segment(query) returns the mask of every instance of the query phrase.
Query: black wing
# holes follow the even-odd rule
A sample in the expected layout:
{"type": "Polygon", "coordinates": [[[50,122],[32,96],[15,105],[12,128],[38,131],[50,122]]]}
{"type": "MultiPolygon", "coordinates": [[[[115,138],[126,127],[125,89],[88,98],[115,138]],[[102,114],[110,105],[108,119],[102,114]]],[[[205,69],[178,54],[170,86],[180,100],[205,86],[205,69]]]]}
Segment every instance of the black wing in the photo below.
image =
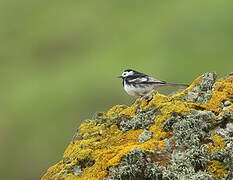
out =
{"type": "Polygon", "coordinates": [[[127,79],[128,83],[141,84],[166,84],[166,83],[165,81],[161,81],[157,79],[150,77],[146,75],[143,76],[133,77],[127,79]]]}

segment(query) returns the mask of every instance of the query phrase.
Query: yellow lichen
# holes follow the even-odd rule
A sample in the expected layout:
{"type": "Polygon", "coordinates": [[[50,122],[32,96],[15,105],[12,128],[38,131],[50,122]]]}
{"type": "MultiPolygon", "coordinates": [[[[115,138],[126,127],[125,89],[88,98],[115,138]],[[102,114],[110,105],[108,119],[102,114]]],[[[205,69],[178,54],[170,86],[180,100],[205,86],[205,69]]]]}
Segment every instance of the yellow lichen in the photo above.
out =
{"type": "Polygon", "coordinates": [[[229,108],[233,110],[233,102],[229,107],[229,108]]]}
{"type": "Polygon", "coordinates": [[[48,169],[46,174],[41,178],[44,180],[51,180],[52,178],[57,179],[55,178],[59,179],[63,179],[61,177],[63,176],[64,170],[65,165],[61,162],[63,161],[60,161],[60,162],[56,164],[48,169]]]}
{"type": "Polygon", "coordinates": [[[224,100],[229,100],[227,99],[233,97],[233,76],[231,76],[227,78],[226,79],[217,81],[214,86],[214,90],[212,92],[212,96],[208,103],[205,105],[206,109],[220,113],[221,109],[221,105],[224,100]]]}
{"type": "Polygon", "coordinates": [[[218,150],[224,149],[226,145],[225,144],[224,140],[223,139],[220,135],[214,134],[213,133],[212,138],[213,143],[212,143],[207,146],[210,151],[210,152],[214,152],[218,150]]]}
{"type": "Polygon", "coordinates": [[[86,168],[82,176],[82,179],[91,179],[93,178],[98,179],[102,179],[107,173],[106,169],[110,166],[114,166],[118,164],[123,156],[135,147],[140,147],[144,149],[158,150],[163,147],[163,142],[159,141],[155,144],[153,143],[157,141],[151,141],[144,144],[139,144],[137,139],[142,130],[130,130],[124,133],[115,126],[110,130],[106,130],[105,134],[103,135],[102,140],[98,141],[98,143],[94,143],[96,139],[94,138],[90,139],[86,142],[79,141],[74,144],[70,144],[64,154],[64,157],[73,157],[83,159],[87,157],[95,160],[95,164],[91,167],[86,168]],[[115,129],[114,136],[111,136],[112,132],[113,134],[112,129],[115,129]],[[84,146],[86,149],[84,150],[84,146]]]}
{"type": "Polygon", "coordinates": [[[143,109],[145,109],[149,107],[154,106],[156,107],[161,104],[167,102],[168,98],[167,96],[157,93],[152,97],[154,98],[150,101],[148,105],[143,107],[143,109]]]}
{"type": "Polygon", "coordinates": [[[190,87],[188,87],[179,93],[172,96],[173,99],[179,99],[188,93],[188,91],[192,90],[192,89],[198,85],[199,85],[203,78],[202,76],[201,76],[197,78],[192,82],[192,84],[188,86],[190,87]]]}
{"type": "Polygon", "coordinates": [[[220,179],[228,172],[227,167],[227,166],[220,162],[216,160],[212,160],[210,166],[208,168],[208,172],[212,173],[217,179],[220,179]]]}
{"type": "Polygon", "coordinates": [[[165,120],[171,117],[172,115],[177,113],[178,114],[186,113],[190,111],[189,104],[190,103],[185,103],[178,100],[176,100],[172,102],[161,103],[159,106],[160,106],[160,113],[156,118],[155,122],[158,123],[162,124],[164,121],[165,120]]]}
{"type": "Polygon", "coordinates": [[[134,117],[136,115],[136,111],[138,107],[138,105],[136,104],[131,105],[133,106],[128,107],[122,111],[121,110],[120,115],[126,115],[132,117],[134,117]]]}
{"type": "Polygon", "coordinates": [[[125,109],[125,106],[123,105],[116,105],[111,108],[111,109],[107,111],[105,115],[110,118],[111,118],[117,115],[125,109]]]}
{"type": "MultiPolygon", "coordinates": [[[[212,160],[210,166],[209,164],[208,171],[213,174],[217,179],[221,179],[228,171],[227,169],[227,165],[223,164],[223,163],[216,160],[212,160]]],[[[212,141],[214,142],[206,146],[210,151],[212,153],[216,151],[224,149],[226,147],[225,143],[223,139],[220,135],[214,134],[212,134],[212,141]]]]}
{"type": "Polygon", "coordinates": [[[72,174],[68,174],[66,178],[66,180],[78,180],[81,179],[76,176],[72,174]]]}
{"type": "Polygon", "coordinates": [[[144,99],[141,99],[140,105],[140,109],[146,109],[148,104],[148,101],[147,100],[143,98],[144,99]]]}
{"type": "MultiPolygon", "coordinates": [[[[93,166],[85,168],[85,171],[83,172],[82,179],[90,179],[94,178],[97,179],[101,179],[107,174],[106,167],[117,165],[122,157],[129,152],[132,148],[137,147],[138,143],[137,140],[137,136],[143,131],[141,130],[128,131],[124,133],[118,129],[114,124],[112,128],[106,129],[106,130],[100,139],[95,137],[87,140],[83,140],[79,141],[74,144],[70,144],[64,153],[64,157],[72,157],[80,159],[90,158],[96,161],[93,166]]],[[[87,133],[90,129],[86,129],[87,133]]]]}

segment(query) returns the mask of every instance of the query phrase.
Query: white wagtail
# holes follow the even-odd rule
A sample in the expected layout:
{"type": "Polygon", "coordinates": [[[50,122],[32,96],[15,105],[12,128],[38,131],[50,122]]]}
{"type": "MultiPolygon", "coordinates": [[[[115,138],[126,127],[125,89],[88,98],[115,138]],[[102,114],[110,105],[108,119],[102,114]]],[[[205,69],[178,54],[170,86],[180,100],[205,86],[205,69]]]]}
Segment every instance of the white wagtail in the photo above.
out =
{"type": "Polygon", "coordinates": [[[129,95],[134,96],[147,97],[151,95],[155,90],[157,88],[163,86],[183,86],[187,87],[190,85],[184,84],[180,84],[166,83],[168,82],[158,80],[149,76],[145,74],[131,69],[126,69],[128,70],[123,71],[122,75],[118,77],[123,79],[123,85],[124,89],[129,95]]]}

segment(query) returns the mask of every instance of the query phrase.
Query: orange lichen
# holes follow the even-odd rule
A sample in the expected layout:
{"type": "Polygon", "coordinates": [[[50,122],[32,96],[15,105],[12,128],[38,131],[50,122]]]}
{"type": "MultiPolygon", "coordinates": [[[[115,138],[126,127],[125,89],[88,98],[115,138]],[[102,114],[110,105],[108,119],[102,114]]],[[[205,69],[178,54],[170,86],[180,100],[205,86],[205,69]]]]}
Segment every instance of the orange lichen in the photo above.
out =
{"type": "Polygon", "coordinates": [[[228,167],[222,163],[216,160],[212,160],[210,166],[208,168],[208,172],[212,173],[217,179],[221,179],[228,171],[227,169],[228,167]]]}
{"type": "Polygon", "coordinates": [[[214,86],[214,90],[212,92],[212,96],[208,103],[204,106],[209,110],[214,111],[218,113],[221,111],[221,105],[224,100],[229,100],[227,99],[233,97],[233,76],[231,76],[227,78],[222,80],[217,81],[214,86]]]}

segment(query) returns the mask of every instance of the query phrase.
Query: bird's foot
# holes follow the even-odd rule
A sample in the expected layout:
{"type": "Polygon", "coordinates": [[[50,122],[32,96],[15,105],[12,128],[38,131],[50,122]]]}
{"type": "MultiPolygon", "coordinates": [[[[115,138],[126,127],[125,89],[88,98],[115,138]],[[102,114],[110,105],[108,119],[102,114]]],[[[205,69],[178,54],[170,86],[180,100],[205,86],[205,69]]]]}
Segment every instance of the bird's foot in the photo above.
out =
{"type": "Polygon", "coordinates": [[[150,101],[153,99],[153,95],[151,93],[150,95],[146,95],[142,97],[144,99],[149,102],[150,101]]]}
{"type": "Polygon", "coordinates": [[[154,95],[158,92],[153,91],[152,93],[148,94],[147,94],[141,97],[144,99],[148,102],[152,100],[154,95]]]}
{"type": "Polygon", "coordinates": [[[142,98],[143,97],[138,97],[140,98],[137,98],[134,104],[138,104],[136,105],[141,104],[142,98]]]}

